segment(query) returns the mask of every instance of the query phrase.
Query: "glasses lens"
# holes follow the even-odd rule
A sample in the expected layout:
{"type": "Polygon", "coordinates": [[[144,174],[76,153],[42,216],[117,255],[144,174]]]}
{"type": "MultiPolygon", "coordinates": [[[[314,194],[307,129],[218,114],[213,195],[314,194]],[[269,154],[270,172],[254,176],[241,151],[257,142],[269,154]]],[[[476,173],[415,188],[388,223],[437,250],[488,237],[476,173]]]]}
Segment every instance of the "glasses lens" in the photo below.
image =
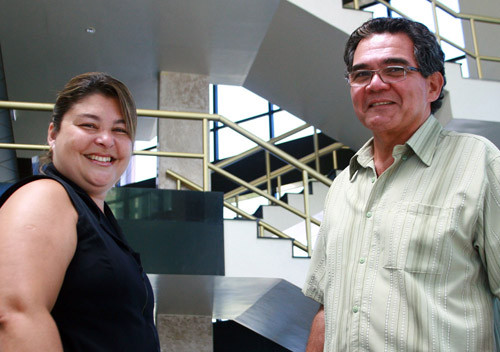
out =
{"type": "Polygon", "coordinates": [[[390,66],[380,70],[380,74],[383,81],[387,83],[392,83],[404,80],[406,73],[405,68],[400,66],[390,66]]]}
{"type": "Polygon", "coordinates": [[[373,74],[373,72],[368,70],[356,70],[358,71],[354,71],[349,74],[349,82],[353,85],[365,85],[369,83],[373,74]]]}

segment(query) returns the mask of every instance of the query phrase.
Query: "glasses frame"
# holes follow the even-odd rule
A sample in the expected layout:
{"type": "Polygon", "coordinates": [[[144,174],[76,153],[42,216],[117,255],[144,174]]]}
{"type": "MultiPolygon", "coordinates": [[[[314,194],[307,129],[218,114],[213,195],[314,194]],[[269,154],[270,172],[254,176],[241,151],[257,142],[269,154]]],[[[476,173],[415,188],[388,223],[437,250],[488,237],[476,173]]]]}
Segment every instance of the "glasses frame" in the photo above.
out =
{"type": "Polygon", "coordinates": [[[363,69],[347,72],[346,71],[345,78],[351,87],[362,87],[366,86],[370,84],[372,80],[374,75],[377,74],[382,82],[388,84],[395,83],[403,81],[407,78],[407,72],[421,72],[421,69],[412,66],[404,65],[392,65],[388,66],[375,70],[369,70],[363,69]],[[386,82],[380,73],[381,71],[386,70],[391,68],[402,68],[404,73],[401,79],[389,82],[386,82]],[[372,73],[369,79],[365,84],[360,84],[351,82],[350,77],[353,73],[366,72],[372,73]]]}

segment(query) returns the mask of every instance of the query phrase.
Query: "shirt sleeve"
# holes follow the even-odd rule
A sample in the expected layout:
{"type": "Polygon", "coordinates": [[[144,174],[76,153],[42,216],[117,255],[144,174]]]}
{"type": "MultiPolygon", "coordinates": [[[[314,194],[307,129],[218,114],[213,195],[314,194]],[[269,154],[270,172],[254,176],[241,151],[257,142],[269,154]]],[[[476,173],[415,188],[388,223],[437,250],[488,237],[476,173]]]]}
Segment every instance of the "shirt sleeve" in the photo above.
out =
{"type": "Polygon", "coordinates": [[[327,248],[327,236],[329,224],[329,220],[328,205],[332,197],[334,187],[332,186],[329,190],[325,202],[325,206],[323,220],[321,224],[318,236],[312,256],[308,272],[302,292],[309,297],[321,304],[324,305],[324,297],[326,280],[327,248]]]}
{"type": "Polygon", "coordinates": [[[326,268],[326,243],[323,229],[323,225],[320,230],[320,233],[317,239],[306,278],[304,288],[303,286],[302,292],[307,296],[321,304],[324,304],[324,280],[326,268]]]}
{"type": "Polygon", "coordinates": [[[489,163],[487,171],[487,186],[485,194],[483,213],[483,222],[485,263],[490,287],[493,294],[500,299],[500,156],[498,155],[489,163]]]}

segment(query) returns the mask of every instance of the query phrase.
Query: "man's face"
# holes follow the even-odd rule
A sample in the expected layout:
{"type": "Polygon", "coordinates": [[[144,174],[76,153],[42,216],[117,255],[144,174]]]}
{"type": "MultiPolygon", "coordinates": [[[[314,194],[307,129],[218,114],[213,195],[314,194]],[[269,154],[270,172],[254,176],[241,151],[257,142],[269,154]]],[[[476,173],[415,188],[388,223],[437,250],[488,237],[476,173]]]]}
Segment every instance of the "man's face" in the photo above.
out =
{"type": "MultiPolygon", "coordinates": [[[[438,98],[442,85],[442,77],[440,73],[435,73],[425,79],[419,72],[407,72],[406,80],[394,83],[384,83],[378,74],[374,74],[370,83],[362,87],[351,87],[351,98],[355,112],[363,125],[372,131],[376,135],[395,136],[409,138],[430,115],[430,103],[438,98]]],[[[413,51],[414,49],[412,40],[405,34],[400,33],[394,34],[385,33],[381,34],[374,34],[360,41],[354,54],[353,63],[353,70],[363,69],[374,70],[393,65],[418,67],[413,51]]]]}

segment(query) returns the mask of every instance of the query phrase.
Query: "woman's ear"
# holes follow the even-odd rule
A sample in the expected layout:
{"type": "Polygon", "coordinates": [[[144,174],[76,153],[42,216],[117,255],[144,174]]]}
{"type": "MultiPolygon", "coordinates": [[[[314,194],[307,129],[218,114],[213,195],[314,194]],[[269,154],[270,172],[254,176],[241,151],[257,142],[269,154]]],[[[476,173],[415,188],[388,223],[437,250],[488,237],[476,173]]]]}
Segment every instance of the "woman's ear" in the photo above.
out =
{"type": "Polygon", "coordinates": [[[56,132],[54,123],[52,121],[49,125],[48,130],[47,142],[48,142],[50,149],[53,149],[55,145],[55,141],[57,136],[57,132],[56,132]]]}

